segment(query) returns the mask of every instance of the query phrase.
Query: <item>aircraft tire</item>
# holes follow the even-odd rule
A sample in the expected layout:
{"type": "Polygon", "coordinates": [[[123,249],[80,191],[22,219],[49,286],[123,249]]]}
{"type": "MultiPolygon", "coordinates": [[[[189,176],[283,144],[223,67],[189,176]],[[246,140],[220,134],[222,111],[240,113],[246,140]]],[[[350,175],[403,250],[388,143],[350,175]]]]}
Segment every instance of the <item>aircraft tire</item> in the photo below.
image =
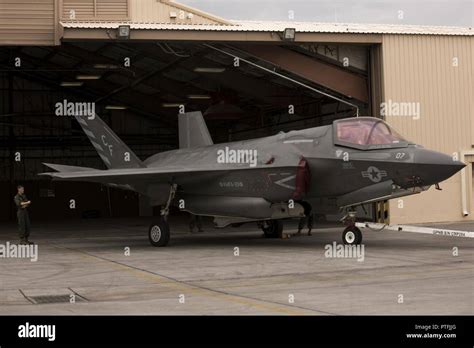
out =
{"type": "Polygon", "coordinates": [[[343,243],[349,245],[357,245],[362,243],[362,233],[359,228],[358,228],[354,226],[348,226],[343,232],[342,237],[343,243]]]}
{"type": "Polygon", "coordinates": [[[170,239],[170,231],[168,222],[162,218],[156,221],[155,221],[150,225],[148,233],[149,240],[152,246],[157,247],[163,247],[167,245],[170,239]]]}
{"type": "Polygon", "coordinates": [[[267,220],[268,226],[266,227],[262,227],[262,230],[264,233],[265,238],[280,238],[282,237],[283,229],[283,222],[280,220],[269,220],[268,222],[267,220]]]}

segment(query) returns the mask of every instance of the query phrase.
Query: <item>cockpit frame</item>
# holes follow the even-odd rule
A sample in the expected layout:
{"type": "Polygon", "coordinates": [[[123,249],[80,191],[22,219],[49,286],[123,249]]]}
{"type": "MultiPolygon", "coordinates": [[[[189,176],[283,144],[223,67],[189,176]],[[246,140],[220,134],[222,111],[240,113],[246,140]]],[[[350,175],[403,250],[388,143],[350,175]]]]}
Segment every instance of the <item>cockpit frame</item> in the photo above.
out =
{"type": "Polygon", "coordinates": [[[354,117],[337,120],[333,122],[333,141],[335,145],[347,147],[362,150],[370,150],[388,148],[404,148],[412,143],[405,139],[394,129],[381,119],[373,117],[354,117]]]}

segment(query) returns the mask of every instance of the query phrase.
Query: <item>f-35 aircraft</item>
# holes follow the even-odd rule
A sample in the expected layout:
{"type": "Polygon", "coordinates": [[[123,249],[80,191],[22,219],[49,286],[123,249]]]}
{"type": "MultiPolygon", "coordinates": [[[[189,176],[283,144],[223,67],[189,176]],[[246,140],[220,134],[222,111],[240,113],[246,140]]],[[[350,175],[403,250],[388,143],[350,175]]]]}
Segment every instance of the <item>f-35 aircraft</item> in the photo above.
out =
{"type": "Polygon", "coordinates": [[[359,244],[362,240],[362,233],[355,225],[354,206],[420,193],[448,178],[463,168],[464,164],[447,155],[426,149],[405,139],[381,119],[370,117],[345,118],[335,121],[330,125],[288,132],[251,140],[217,144],[213,144],[201,112],[192,112],[179,115],[179,137],[180,149],[158,153],[143,161],[136,156],[97,115],[92,119],[76,116],[77,120],[108,169],[104,170],[44,163],[56,172],[39,174],[62,180],[96,182],[137,192],[148,197],[152,205],[161,207],[161,217],[152,222],[147,233],[152,246],[166,246],[170,238],[170,229],[167,221],[170,205],[194,214],[213,217],[217,228],[256,221],[266,237],[277,237],[282,235],[284,219],[306,216],[312,212],[326,214],[344,211],[349,212],[342,237],[344,244],[359,244]]]}

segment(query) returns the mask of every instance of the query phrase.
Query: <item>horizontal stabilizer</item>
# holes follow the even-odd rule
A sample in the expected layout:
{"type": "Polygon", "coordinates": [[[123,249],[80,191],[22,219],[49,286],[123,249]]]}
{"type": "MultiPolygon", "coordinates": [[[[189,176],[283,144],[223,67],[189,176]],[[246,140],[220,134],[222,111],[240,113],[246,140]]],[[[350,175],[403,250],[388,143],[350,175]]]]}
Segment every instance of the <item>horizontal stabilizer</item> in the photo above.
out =
{"type": "Polygon", "coordinates": [[[56,164],[44,163],[42,164],[58,172],[77,172],[95,170],[92,168],[86,167],[72,166],[56,164]]]}

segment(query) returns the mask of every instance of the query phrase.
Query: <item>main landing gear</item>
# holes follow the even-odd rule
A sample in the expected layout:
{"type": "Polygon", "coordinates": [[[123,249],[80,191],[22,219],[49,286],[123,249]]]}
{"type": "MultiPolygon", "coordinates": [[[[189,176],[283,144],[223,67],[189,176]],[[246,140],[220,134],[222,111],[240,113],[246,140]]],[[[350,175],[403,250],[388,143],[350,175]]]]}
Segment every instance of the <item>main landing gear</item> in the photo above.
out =
{"type": "Polygon", "coordinates": [[[356,218],[356,212],[350,210],[343,218],[342,220],[347,227],[343,230],[342,239],[343,243],[349,245],[357,245],[362,243],[362,234],[359,228],[355,226],[356,218]]]}
{"type": "Polygon", "coordinates": [[[162,247],[166,246],[169,242],[170,238],[170,230],[167,218],[169,214],[169,207],[175,196],[177,185],[173,184],[170,188],[170,193],[166,205],[162,208],[160,212],[161,216],[155,221],[153,221],[149,228],[148,233],[149,240],[152,246],[158,247],[162,247]]]}
{"type": "Polygon", "coordinates": [[[280,220],[265,220],[258,225],[262,230],[264,233],[265,238],[282,238],[283,236],[283,222],[280,220]]]}
{"type": "Polygon", "coordinates": [[[170,231],[168,223],[163,216],[155,221],[150,225],[148,234],[149,240],[152,246],[158,247],[162,247],[167,245],[169,241],[170,237],[170,231]]]}

